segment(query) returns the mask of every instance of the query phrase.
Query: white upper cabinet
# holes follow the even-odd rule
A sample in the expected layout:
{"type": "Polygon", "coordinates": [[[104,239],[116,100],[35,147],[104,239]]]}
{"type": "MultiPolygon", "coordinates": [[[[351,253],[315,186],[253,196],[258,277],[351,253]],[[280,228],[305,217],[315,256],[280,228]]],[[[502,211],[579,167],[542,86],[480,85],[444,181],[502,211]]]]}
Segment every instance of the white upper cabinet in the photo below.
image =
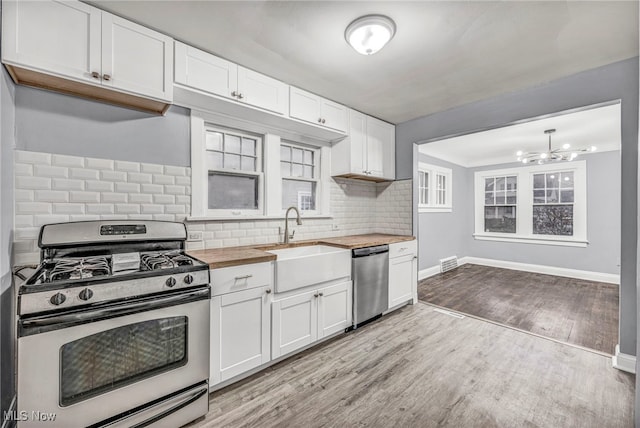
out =
{"type": "Polygon", "coordinates": [[[290,117],[316,124],[317,125],[334,129],[346,133],[348,126],[348,115],[346,107],[303,90],[295,87],[290,87],[290,117]]]}
{"type": "Polygon", "coordinates": [[[15,82],[130,106],[160,112],[167,108],[166,104],[140,101],[139,96],[171,103],[173,94],[172,77],[173,51],[171,38],[77,1],[42,0],[38,1],[3,1],[2,58],[15,82]],[[120,93],[131,94],[137,98],[128,98],[120,93]]]}
{"type": "Polygon", "coordinates": [[[208,53],[179,42],[175,42],[175,82],[198,90],[284,115],[288,113],[288,85],[264,75],[253,71],[208,53]]]}
{"type": "Polygon", "coordinates": [[[95,83],[92,73],[101,71],[101,11],[97,9],[80,2],[56,1],[37,2],[33,1],[4,1],[2,5],[3,9],[2,54],[4,62],[25,66],[41,72],[58,74],[62,76],[95,83]]]}
{"type": "Polygon", "coordinates": [[[173,55],[171,38],[131,22],[107,13],[102,13],[102,84],[129,92],[144,95],[163,100],[171,101],[173,92],[172,73],[173,55]]]}
{"type": "Polygon", "coordinates": [[[377,181],[395,180],[395,126],[391,124],[353,110],[349,110],[349,137],[332,146],[332,175],[377,181]]]}

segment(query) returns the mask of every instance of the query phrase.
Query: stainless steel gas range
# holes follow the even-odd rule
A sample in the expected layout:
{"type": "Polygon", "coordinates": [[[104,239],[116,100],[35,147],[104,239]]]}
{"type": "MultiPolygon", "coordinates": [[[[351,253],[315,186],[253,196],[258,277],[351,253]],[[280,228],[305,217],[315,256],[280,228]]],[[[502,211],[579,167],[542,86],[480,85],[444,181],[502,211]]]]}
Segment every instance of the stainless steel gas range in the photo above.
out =
{"type": "Polygon", "coordinates": [[[208,265],[185,254],[186,229],[184,224],[158,221],[92,221],[46,225],[40,231],[41,262],[37,270],[18,290],[18,411],[18,427],[44,426],[139,427],[148,426],[179,427],[207,413],[208,407],[210,289],[208,265]]]}

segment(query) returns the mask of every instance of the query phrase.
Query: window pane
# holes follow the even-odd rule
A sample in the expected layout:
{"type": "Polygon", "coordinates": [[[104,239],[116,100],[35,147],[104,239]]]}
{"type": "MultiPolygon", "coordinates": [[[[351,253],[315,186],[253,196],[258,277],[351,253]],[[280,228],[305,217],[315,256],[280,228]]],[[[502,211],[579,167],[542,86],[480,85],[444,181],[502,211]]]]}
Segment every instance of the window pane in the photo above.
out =
{"type": "Polygon", "coordinates": [[[244,138],[242,140],[242,154],[246,155],[255,156],[256,152],[256,140],[252,139],[244,138]]]}
{"type": "Polygon", "coordinates": [[[558,197],[558,190],[554,190],[556,189],[552,190],[548,190],[546,191],[547,195],[546,194],[547,198],[546,202],[549,203],[555,203],[559,202],[558,197]]]}
{"type": "Polygon", "coordinates": [[[304,163],[307,165],[313,165],[314,163],[314,155],[313,151],[307,150],[305,150],[304,153],[304,163]]]}
{"type": "Polygon", "coordinates": [[[506,203],[511,205],[516,204],[517,200],[516,193],[515,191],[507,191],[506,194],[506,203]]]}
{"type": "Polygon", "coordinates": [[[550,174],[546,174],[546,185],[547,189],[559,188],[559,173],[552,173],[550,174]]]}
{"type": "Polygon", "coordinates": [[[281,145],[281,151],[280,158],[281,156],[281,161],[290,161],[291,159],[291,148],[288,146],[281,145]]]}
{"type": "Polygon", "coordinates": [[[497,205],[503,205],[506,203],[505,199],[506,195],[504,191],[500,192],[496,192],[495,203],[497,205]]]}
{"type": "Polygon", "coordinates": [[[223,154],[220,152],[208,151],[206,152],[207,162],[207,168],[210,169],[219,169],[223,168],[223,154]]]}
{"type": "Polygon", "coordinates": [[[282,162],[280,163],[281,167],[281,176],[284,177],[289,177],[291,174],[291,164],[287,162],[282,162]]]}
{"type": "Polygon", "coordinates": [[[533,191],[534,195],[534,203],[544,203],[546,202],[545,195],[545,191],[543,190],[535,190],[533,191]]]}
{"type": "Polygon", "coordinates": [[[559,202],[566,203],[573,203],[574,201],[574,191],[572,190],[562,190],[561,193],[561,201],[559,202]]]}
{"type": "Polygon", "coordinates": [[[303,161],[303,150],[298,148],[294,148],[296,147],[292,148],[292,160],[293,162],[302,163],[303,161]]]}
{"type": "Polygon", "coordinates": [[[213,173],[210,172],[208,179],[208,209],[258,209],[258,177],[254,176],[235,175],[231,174],[213,173]]]}
{"type": "Polygon", "coordinates": [[[484,220],[486,232],[513,233],[516,232],[516,206],[503,206],[501,207],[485,207],[485,215],[484,220]]]}
{"type": "Polygon", "coordinates": [[[218,132],[212,132],[208,131],[205,135],[206,141],[206,150],[212,150],[223,151],[223,134],[218,132]]]}
{"type": "Polygon", "coordinates": [[[564,172],[562,173],[561,174],[561,188],[573,188],[574,186],[574,181],[573,172],[564,172]]]}
{"type": "Polygon", "coordinates": [[[224,168],[227,169],[240,169],[240,156],[238,155],[225,153],[224,158],[224,168]]]}
{"type": "Polygon", "coordinates": [[[225,140],[224,151],[227,152],[236,153],[240,153],[241,144],[240,141],[240,137],[233,135],[226,134],[225,136],[225,140]]]}
{"type": "Polygon", "coordinates": [[[492,191],[494,190],[494,186],[495,180],[492,176],[492,178],[485,178],[485,191],[492,191]]]}
{"type": "Polygon", "coordinates": [[[506,179],[503,177],[498,177],[497,179],[496,177],[496,182],[495,187],[496,185],[496,190],[505,190],[506,188],[506,179]]]}
{"type": "Polygon", "coordinates": [[[292,171],[291,176],[294,177],[302,177],[303,175],[303,170],[302,165],[298,164],[292,164],[292,171]]]}
{"type": "Polygon", "coordinates": [[[534,189],[544,189],[545,187],[545,175],[543,174],[534,174],[534,181],[533,185],[534,189]]]}
{"type": "Polygon", "coordinates": [[[533,234],[556,235],[562,235],[569,236],[573,235],[573,205],[533,205],[533,234]]]}
{"type": "Polygon", "coordinates": [[[303,177],[306,178],[313,178],[313,166],[311,166],[305,165],[303,168],[303,177]]]}
{"type": "Polygon", "coordinates": [[[485,204],[488,205],[495,205],[494,194],[493,192],[485,192],[485,204]]]}
{"type": "Polygon", "coordinates": [[[256,159],[252,157],[242,156],[241,161],[241,169],[245,171],[255,171],[256,169],[256,159]]]}
{"type": "Polygon", "coordinates": [[[429,204],[429,196],[428,189],[424,188],[422,191],[421,199],[420,203],[423,204],[429,204]]]}
{"type": "Polygon", "coordinates": [[[517,190],[517,177],[515,176],[511,176],[507,177],[507,190],[511,190],[513,191],[517,190]]]}
{"type": "Polygon", "coordinates": [[[292,180],[282,179],[282,208],[285,209],[291,206],[295,206],[302,210],[315,210],[316,200],[316,186],[315,182],[302,181],[298,180],[292,180]]]}

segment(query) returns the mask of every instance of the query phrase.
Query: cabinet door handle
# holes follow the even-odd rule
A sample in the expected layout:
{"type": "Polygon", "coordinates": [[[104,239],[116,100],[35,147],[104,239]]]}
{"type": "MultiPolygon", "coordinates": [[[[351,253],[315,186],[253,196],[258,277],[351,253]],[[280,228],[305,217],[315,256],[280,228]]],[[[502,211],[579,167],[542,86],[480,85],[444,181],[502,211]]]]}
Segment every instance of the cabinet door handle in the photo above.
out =
{"type": "Polygon", "coordinates": [[[111,80],[111,76],[107,74],[105,74],[104,73],[103,78],[105,81],[109,81],[111,80]]]}
{"type": "Polygon", "coordinates": [[[324,124],[325,123],[325,119],[322,119],[322,124],[324,124]]]}
{"type": "Polygon", "coordinates": [[[95,79],[100,79],[100,75],[99,73],[94,71],[94,72],[91,73],[91,77],[95,79]]]}
{"type": "Polygon", "coordinates": [[[243,99],[244,97],[242,93],[238,93],[238,99],[243,99]]]}
{"type": "Polygon", "coordinates": [[[232,97],[237,97],[238,95],[239,94],[235,91],[232,91],[231,94],[232,97]]]}
{"type": "Polygon", "coordinates": [[[322,123],[322,118],[318,118],[318,123],[322,123]]]}
{"type": "Polygon", "coordinates": [[[235,280],[239,280],[251,278],[253,276],[252,274],[248,274],[248,275],[241,276],[237,276],[236,275],[235,280]]]}
{"type": "Polygon", "coordinates": [[[271,289],[267,289],[264,291],[268,294],[269,294],[273,291],[271,289]]]}
{"type": "Polygon", "coordinates": [[[409,248],[405,247],[403,247],[399,249],[399,252],[402,252],[407,250],[409,248]]]}
{"type": "Polygon", "coordinates": [[[417,256],[414,256],[413,259],[417,259],[417,256]]]}
{"type": "Polygon", "coordinates": [[[316,298],[318,298],[319,294],[317,293],[315,293],[314,296],[316,298]]]}
{"type": "Polygon", "coordinates": [[[321,292],[319,292],[319,296],[321,296],[322,298],[323,294],[322,292],[321,292]]]}

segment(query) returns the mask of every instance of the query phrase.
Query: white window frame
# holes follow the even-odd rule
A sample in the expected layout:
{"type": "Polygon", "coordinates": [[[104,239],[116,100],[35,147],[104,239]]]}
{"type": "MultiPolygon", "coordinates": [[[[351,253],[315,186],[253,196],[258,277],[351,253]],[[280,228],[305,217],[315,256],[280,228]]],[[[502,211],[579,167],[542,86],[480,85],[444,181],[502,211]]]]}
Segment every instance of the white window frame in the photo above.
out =
{"type": "MultiPolygon", "coordinates": [[[[262,179],[259,185],[259,210],[208,210],[208,169],[206,163],[206,149],[205,132],[207,128],[224,130],[225,126],[218,126],[219,118],[206,112],[192,110],[191,117],[191,215],[186,219],[195,220],[222,220],[279,219],[284,218],[285,210],[282,209],[282,184],[280,168],[280,152],[281,136],[266,132],[262,134],[258,129],[251,129],[251,132],[241,130],[236,132],[255,138],[257,134],[262,136],[262,159],[258,161],[262,166],[261,175],[262,179]]],[[[305,144],[306,148],[311,148],[315,150],[318,157],[316,163],[318,184],[316,190],[316,210],[300,212],[303,217],[330,218],[330,195],[331,177],[330,170],[331,146],[305,144]]],[[[298,145],[295,139],[290,138],[284,143],[298,145]]],[[[249,173],[245,171],[235,171],[240,174],[249,173]]]]}
{"type": "Polygon", "coordinates": [[[418,183],[419,189],[419,199],[418,208],[420,213],[429,212],[452,212],[453,188],[453,174],[452,169],[425,163],[419,161],[419,172],[428,173],[428,203],[423,203],[420,199],[422,194],[421,192],[420,183],[418,183]],[[438,188],[438,176],[445,176],[445,189],[438,188]],[[438,192],[444,189],[445,195],[445,199],[444,203],[438,203],[438,192]]]}
{"type": "MultiPolygon", "coordinates": [[[[284,179],[291,180],[309,182],[314,182],[316,185],[316,210],[299,210],[301,215],[302,216],[312,216],[319,215],[322,211],[321,203],[322,199],[321,196],[323,193],[324,188],[322,180],[322,168],[321,170],[322,155],[321,148],[302,144],[287,140],[282,140],[278,148],[278,158],[280,155],[280,148],[282,145],[306,150],[310,150],[314,152],[314,177],[312,178],[285,176],[280,176],[280,189],[282,189],[284,179]]],[[[282,207],[282,201],[280,200],[281,213],[284,215],[288,207],[282,207]]],[[[300,205],[300,197],[298,197],[298,208],[300,205]]]]}
{"type": "Polygon", "coordinates": [[[474,172],[474,195],[475,229],[474,238],[480,240],[512,242],[579,247],[584,247],[588,246],[587,233],[587,212],[586,161],[577,161],[512,168],[482,171],[474,172]],[[574,196],[573,235],[569,236],[533,234],[533,177],[535,173],[552,172],[562,172],[571,170],[574,174],[574,196]],[[516,233],[484,232],[484,209],[485,177],[517,175],[516,208],[516,233]]]}

